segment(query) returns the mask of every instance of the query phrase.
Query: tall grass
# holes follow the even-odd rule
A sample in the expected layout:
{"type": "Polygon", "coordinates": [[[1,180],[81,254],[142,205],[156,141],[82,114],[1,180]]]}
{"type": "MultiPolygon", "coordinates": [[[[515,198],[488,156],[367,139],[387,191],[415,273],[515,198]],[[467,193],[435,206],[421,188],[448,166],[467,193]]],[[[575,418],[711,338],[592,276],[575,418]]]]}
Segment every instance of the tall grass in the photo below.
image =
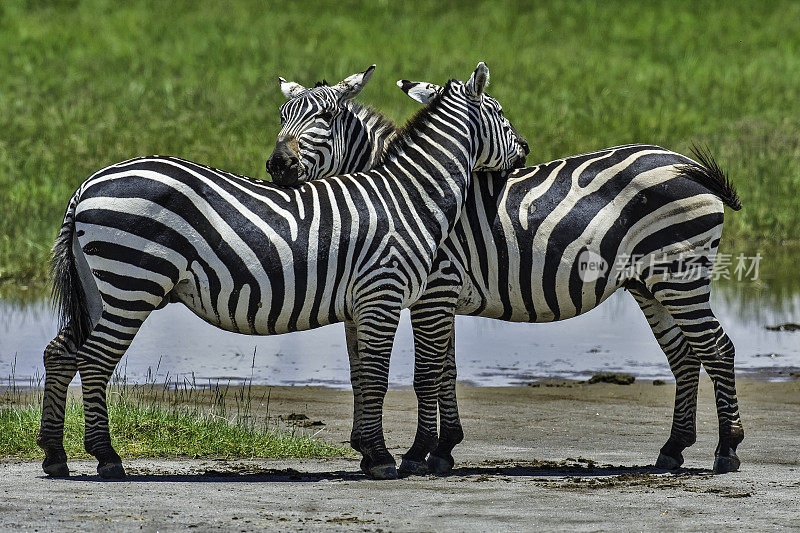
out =
{"type": "MultiPolygon", "coordinates": [[[[316,457],[340,456],[349,453],[342,448],[317,440],[304,429],[288,426],[269,416],[269,388],[259,394],[252,388],[252,380],[237,386],[210,380],[207,385],[198,384],[194,378],[157,383],[152,372],[143,384],[129,384],[124,374],[117,373],[110,387],[108,406],[112,443],[123,458],[142,457],[172,457],[176,456],[241,458],[316,457]],[[261,414],[254,412],[256,406],[261,414]]],[[[12,376],[0,396],[0,456],[35,458],[43,456],[35,442],[41,416],[42,387],[40,378],[35,377],[29,386],[20,386],[12,376]]],[[[70,457],[87,457],[83,447],[84,426],[83,406],[77,397],[69,397],[65,417],[65,448],[70,457]]]]}
{"type": "Polygon", "coordinates": [[[47,254],[70,196],[81,181],[101,167],[133,156],[157,153],[176,155],[256,177],[267,178],[264,166],[279,127],[277,107],[283,100],[275,79],[279,75],[308,84],[324,77],[333,82],[376,62],[379,68],[361,98],[400,122],[418,107],[393,85],[398,77],[442,82],[451,77],[466,77],[479,59],[489,63],[493,82],[490,89],[532,146],[531,163],[623,143],[648,142],[686,153],[692,141],[707,142],[738,187],[745,209],[727,216],[724,244],[742,240],[797,241],[800,149],[800,3],[785,1],[623,1],[477,2],[377,1],[262,2],[239,0],[221,2],[88,0],[59,2],[10,0],[0,3],[0,249],[0,278],[16,282],[45,278],[47,254]]]}

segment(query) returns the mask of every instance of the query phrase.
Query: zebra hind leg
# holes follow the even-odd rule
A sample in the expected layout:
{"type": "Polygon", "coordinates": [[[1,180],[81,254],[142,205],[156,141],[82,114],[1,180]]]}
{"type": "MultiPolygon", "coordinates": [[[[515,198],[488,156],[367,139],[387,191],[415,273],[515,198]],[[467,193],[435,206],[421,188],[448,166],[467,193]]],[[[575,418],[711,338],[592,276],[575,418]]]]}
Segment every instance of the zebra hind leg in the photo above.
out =
{"type": "Polygon", "coordinates": [[[744,433],[740,418],[735,387],[734,358],[735,351],[732,342],[715,318],[716,330],[713,334],[717,347],[718,357],[703,359],[703,365],[713,382],[717,406],[720,439],[715,453],[714,472],[723,473],[739,470],[740,460],[736,453],[736,448],[744,440],[744,433]]]}
{"type": "Polygon", "coordinates": [[[66,454],[63,443],[66,400],[68,388],[77,371],[76,348],[71,327],[67,325],[62,328],[57,336],[49,343],[44,352],[45,386],[40,427],[36,440],[37,444],[45,453],[45,458],[42,465],[44,472],[50,477],[67,477],[69,473],[66,454]]]}
{"type": "Polygon", "coordinates": [[[689,282],[689,288],[681,290],[681,281],[657,283],[651,288],[652,293],[660,301],[673,317],[713,382],[719,423],[719,442],[715,452],[714,471],[720,473],[738,470],[740,462],[735,449],[743,440],[744,434],[739,414],[735,385],[734,362],[735,349],[733,345],[712,311],[709,302],[709,283],[705,279],[705,285],[698,286],[698,281],[689,282]]]}
{"type": "Polygon", "coordinates": [[[121,459],[111,444],[107,406],[107,387],[114,370],[147,316],[152,309],[142,311],[126,312],[124,317],[116,315],[106,308],[94,329],[78,352],[78,368],[81,378],[84,407],[85,425],[84,445],[87,452],[98,460],[97,472],[104,478],[123,478],[125,474],[121,459]]]}
{"type": "Polygon", "coordinates": [[[453,327],[451,331],[439,388],[439,395],[438,400],[440,420],[440,429],[438,443],[436,447],[431,453],[428,459],[428,467],[430,472],[436,474],[445,474],[450,472],[454,466],[455,462],[452,452],[456,445],[463,441],[464,435],[459,416],[456,393],[456,383],[457,373],[455,355],[455,335],[453,327]]]}
{"type": "Polygon", "coordinates": [[[673,421],[670,436],[662,448],[655,464],[656,467],[671,470],[679,468],[684,462],[682,451],[696,442],[696,416],[700,361],[693,352],[684,335],[664,306],[660,304],[645,287],[631,287],[630,291],[644,314],[656,339],[667,357],[671,369],[676,381],[673,421]]]}

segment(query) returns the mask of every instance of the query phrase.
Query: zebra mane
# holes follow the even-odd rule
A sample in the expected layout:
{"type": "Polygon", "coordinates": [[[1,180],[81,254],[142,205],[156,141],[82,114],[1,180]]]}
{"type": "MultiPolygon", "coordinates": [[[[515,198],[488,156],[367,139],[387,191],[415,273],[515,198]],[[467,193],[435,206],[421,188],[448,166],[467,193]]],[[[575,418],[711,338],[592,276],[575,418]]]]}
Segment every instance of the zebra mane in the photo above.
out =
{"type": "Polygon", "coordinates": [[[393,121],[382,113],[376,110],[370,106],[359,102],[354,99],[350,99],[346,104],[351,112],[362,120],[365,124],[370,122],[374,123],[368,128],[376,132],[376,137],[384,137],[395,132],[399,129],[393,121]]]}
{"type": "Polygon", "coordinates": [[[402,148],[406,143],[408,139],[418,133],[423,127],[429,123],[430,116],[440,108],[443,97],[451,92],[452,83],[458,80],[452,79],[447,82],[442,91],[433,98],[430,103],[418,110],[406,123],[402,128],[398,129],[396,134],[387,144],[377,164],[381,165],[387,162],[393,157],[397,156],[402,148]]]}

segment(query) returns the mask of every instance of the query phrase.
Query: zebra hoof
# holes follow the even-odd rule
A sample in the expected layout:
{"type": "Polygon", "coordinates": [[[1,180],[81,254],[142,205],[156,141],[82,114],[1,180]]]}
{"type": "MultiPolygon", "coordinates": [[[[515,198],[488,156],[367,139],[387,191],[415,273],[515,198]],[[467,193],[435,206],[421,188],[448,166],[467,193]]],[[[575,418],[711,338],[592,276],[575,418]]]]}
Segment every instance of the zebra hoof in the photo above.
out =
{"type": "Polygon", "coordinates": [[[383,480],[398,479],[398,472],[395,464],[389,464],[387,465],[381,465],[373,466],[368,469],[368,476],[373,479],[379,480],[383,480]]]}
{"type": "Polygon", "coordinates": [[[675,470],[679,468],[683,463],[683,459],[682,455],[677,458],[667,455],[663,453],[660,453],[658,458],[654,466],[659,469],[670,470],[675,470]]]}
{"type": "Polygon", "coordinates": [[[726,473],[736,471],[740,468],[740,459],[734,454],[728,456],[716,456],[713,467],[713,471],[716,473],[726,473]]]}
{"type": "Polygon", "coordinates": [[[426,475],[428,472],[428,464],[424,461],[414,461],[403,459],[399,468],[398,473],[400,477],[405,477],[413,475],[426,475]]]}
{"type": "Polygon", "coordinates": [[[50,463],[49,465],[46,459],[42,466],[43,470],[49,477],[58,478],[62,478],[69,477],[70,471],[66,462],[50,463]]]}
{"type": "Polygon", "coordinates": [[[106,463],[104,464],[98,465],[97,469],[98,473],[102,478],[107,479],[120,479],[124,478],[126,474],[124,469],[121,463],[106,463]]]}
{"type": "Polygon", "coordinates": [[[452,469],[454,465],[454,460],[451,458],[443,458],[431,454],[427,460],[427,465],[429,473],[440,475],[449,473],[452,469]]]}
{"type": "Polygon", "coordinates": [[[371,461],[368,457],[369,456],[363,456],[360,463],[360,468],[363,473],[369,477],[370,475],[369,469],[371,461]]]}

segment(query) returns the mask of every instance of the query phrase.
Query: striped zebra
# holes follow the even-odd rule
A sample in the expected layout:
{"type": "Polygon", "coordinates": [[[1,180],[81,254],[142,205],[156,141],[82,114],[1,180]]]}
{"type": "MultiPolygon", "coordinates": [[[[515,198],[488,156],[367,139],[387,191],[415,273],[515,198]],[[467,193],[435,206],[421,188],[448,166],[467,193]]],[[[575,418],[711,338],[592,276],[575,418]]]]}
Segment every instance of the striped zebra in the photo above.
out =
{"type": "Polygon", "coordinates": [[[374,64],[363,72],[352,75],[333,87],[323,81],[308,89],[295,82],[287,82],[283,77],[279,78],[281,90],[288,100],[280,109],[282,128],[277,140],[275,149],[266,164],[266,169],[273,177],[273,183],[284,186],[294,186],[321,177],[368,170],[375,165],[396,132],[395,125],[375,111],[353,100],[369,81],[375,69],[374,64]]]}
{"type": "MultiPolygon", "coordinates": [[[[713,469],[721,473],[739,468],[736,446],[744,439],[736,397],[733,364],[734,348],[709,306],[710,274],[721,235],[724,203],[736,211],[742,207],[735,191],[710,154],[696,150],[697,161],[656,146],[628,144],[518,170],[509,175],[494,172],[473,179],[464,209],[451,235],[441,246],[424,294],[410,309],[415,341],[415,389],[419,396],[418,428],[414,444],[404,456],[401,473],[448,472],[453,466],[452,448],[463,439],[455,392],[454,314],[483,316],[507,321],[548,322],[567,319],[594,309],[620,287],[628,290],[639,304],[677,379],[671,435],[661,450],[656,465],[671,470],[683,464],[682,451],[696,441],[697,390],[701,363],[714,383],[719,421],[719,440],[713,469]],[[440,428],[437,436],[437,403],[430,400],[430,372],[441,371],[441,387],[438,393],[440,428]],[[581,271],[581,266],[606,267],[602,272],[581,271]],[[440,360],[443,349],[448,354],[442,367],[440,360]]],[[[282,143],[299,140],[298,148],[340,155],[342,139],[309,148],[301,126],[287,123],[282,131],[282,143]],[[299,132],[287,137],[285,131],[299,132]]],[[[401,80],[397,85],[415,100],[426,103],[442,90],[438,85],[401,80]]],[[[366,142],[345,148],[348,153],[372,154],[375,147],[366,142]]],[[[350,443],[359,442],[358,404],[350,443]]],[[[379,133],[361,139],[393,135],[383,124],[379,133]]],[[[380,116],[367,116],[362,122],[371,125],[380,116]]],[[[303,93],[303,99],[315,99],[314,92],[303,93]]],[[[350,343],[351,363],[357,356],[350,343]]],[[[304,115],[301,122],[313,121],[313,116],[304,115]]],[[[360,383],[355,373],[352,378],[354,388],[360,383]]],[[[305,169],[306,175],[313,175],[317,169],[305,169]]],[[[304,109],[315,107],[306,101],[304,109]]]]}
{"type": "MultiPolygon", "coordinates": [[[[44,351],[45,389],[41,426],[37,442],[45,451],[44,472],[57,477],[69,474],[63,443],[64,410],[67,387],[76,372],[80,372],[85,413],[85,449],[97,459],[101,477],[124,477],[121,459],[110,443],[105,390],[112,372],[150,312],[172,302],[180,302],[209,323],[226,330],[259,336],[309,329],[335,322],[350,320],[365,384],[360,390],[362,470],[375,479],[398,477],[393,456],[386,450],[381,421],[392,343],[401,309],[410,306],[422,292],[437,249],[453,227],[463,205],[473,168],[500,169],[524,165],[524,148],[496,101],[482,93],[490,72],[481,62],[466,83],[452,80],[384,150],[381,164],[365,173],[319,179],[292,190],[176,158],[155,156],[133,159],[99,170],[82,184],[71,199],[53,251],[54,297],[62,318],[62,330],[44,351]]],[[[346,98],[349,87],[339,85],[333,89],[346,98]]]]}

